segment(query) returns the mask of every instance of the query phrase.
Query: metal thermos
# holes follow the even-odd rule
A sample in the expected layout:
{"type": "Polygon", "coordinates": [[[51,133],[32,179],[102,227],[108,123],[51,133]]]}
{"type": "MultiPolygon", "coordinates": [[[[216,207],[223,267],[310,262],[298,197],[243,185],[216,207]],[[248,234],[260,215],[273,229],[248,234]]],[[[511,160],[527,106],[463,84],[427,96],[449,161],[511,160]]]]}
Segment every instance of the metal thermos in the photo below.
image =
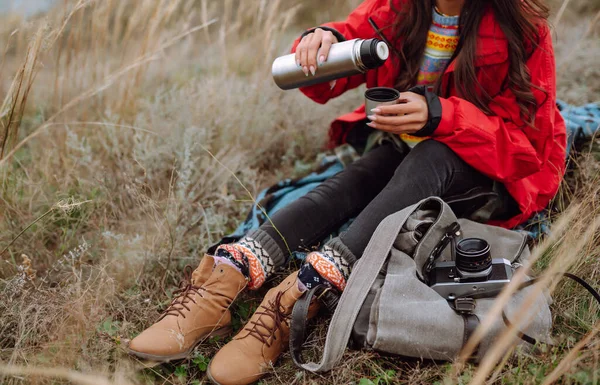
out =
{"type": "Polygon", "coordinates": [[[301,67],[297,65],[294,54],[287,55],[277,58],[272,64],[272,74],[276,84],[283,90],[287,90],[331,81],[365,72],[383,65],[389,56],[389,49],[386,43],[377,39],[354,39],[332,45],[327,58],[325,62],[319,64],[315,75],[306,76],[301,67]]]}

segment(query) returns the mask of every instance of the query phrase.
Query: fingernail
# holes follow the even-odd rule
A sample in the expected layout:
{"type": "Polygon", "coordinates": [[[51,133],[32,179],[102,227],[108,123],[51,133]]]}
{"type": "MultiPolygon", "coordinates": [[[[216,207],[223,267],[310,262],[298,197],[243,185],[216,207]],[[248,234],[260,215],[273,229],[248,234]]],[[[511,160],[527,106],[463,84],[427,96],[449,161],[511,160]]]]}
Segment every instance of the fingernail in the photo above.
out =
{"type": "Polygon", "coordinates": [[[324,61],[325,63],[325,56],[323,55],[322,54],[319,58],[319,62],[321,65],[324,61]]]}
{"type": "Polygon", "coordinates": [[[296,60],[296,63],[298,67],[301,67],[301,63],[300,60],[296,60]]]}
{"type": "Polygon", "coordinates": [[[306,74],[304,75],[308,76],[308,69],[305,65],[302,69],[302,71],[306,74]]]}
{"type": "Polygon", "coordinates": [[[370,127],[371,127],[375,128],[373,123],[372,122],[368,122],[366,125],[370,127]]]}
{"type": "Polygon", "coordinates": [[[372,112],[376,114],[382,113],[380,112],[382,111],[378,108],[373,108],[375,109],[371,109],[371,113],[372,112]]]}
{"type": "Polygon", "coordinates": [[[312,74],[314,76],[316,72],[316,70],[314,66],[310,66],[310,71],[312,74]]]}
{"type": "Polygon", "coordinates": [[[368,119],[372,121],[378,120],[377,119],[376,115],[370,115],[366,117],[368,118],[368,119]]]}

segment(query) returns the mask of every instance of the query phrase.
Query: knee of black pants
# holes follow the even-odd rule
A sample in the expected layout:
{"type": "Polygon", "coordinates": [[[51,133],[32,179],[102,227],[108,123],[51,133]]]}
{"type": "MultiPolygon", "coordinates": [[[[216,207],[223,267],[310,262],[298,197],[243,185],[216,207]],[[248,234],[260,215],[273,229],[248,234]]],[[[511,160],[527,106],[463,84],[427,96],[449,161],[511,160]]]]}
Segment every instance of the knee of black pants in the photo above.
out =
{"type": "Polygon", "coordinates": [[[464,192],[467,187],[471,188],[479,186],[492,188],[493,182],[490,178],[481,173],[467,163],[448,146],[435,140],[430,139],[419,143],[414,147],[396,171],[394,178],[396,180],[402,178],[415,184],[423,184],[434,183],[437,196],[445,197],[446,195],[464,192]]]}
{"type": "Polygon", "coordinates": [[[446,145],[433,139],[428,139],[417,144],[408,154],[403,163],[415,163],[416,165],[423,164],[438,164],[442,162],[450,162],[461,161],[460,157],[446,145]]]}
{"type": "Polygon", "coordinates": [[[446,164],[450,170],[467,164],[451,149],[447,145],[432,139],[428,139],[417,144],[408,154],[400,166],[415,167],[415,171],[425,167],[434,166],[438,169],[446,164]]]}
{"type": "Polygon", "coordinates": [[[432,139],[428,139],[417,144],[408,154],[404,160],[397,168],[393,179],[397,184],[402,181],[406,184],[412,184],[419,185],[433,194],[442,194],[449,189],[453,176],[458,172],[473,170],[457,154],[446,145],[432,139]],[[425,185],[431,185],[428,189],[425,185]]]}

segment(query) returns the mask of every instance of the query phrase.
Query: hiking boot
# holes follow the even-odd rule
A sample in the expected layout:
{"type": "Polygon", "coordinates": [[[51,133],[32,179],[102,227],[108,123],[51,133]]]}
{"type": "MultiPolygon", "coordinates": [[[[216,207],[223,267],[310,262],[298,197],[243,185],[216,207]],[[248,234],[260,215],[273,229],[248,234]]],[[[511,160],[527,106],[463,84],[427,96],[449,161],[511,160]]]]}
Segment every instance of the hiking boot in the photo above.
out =
{"type": "MultiPolygon", "coordinates": [[[[290,330],[290,318],[293,307],[296,302],[303,294],[298,288],[297,271],[289,276],[280,284],[268,292],[257,310],[242,330],[216,354],[209,365],[207,373],[208,377],[213,383],[221,385],[236,385],[253,383],[269,371],[282,352],[288,345],[290,330]]],[[[309,318],[315,315],[318,309],[317,301],[309,306],[309,318]]]]}
{"type": "Polygon", "coordinates": [[[226,264],[222,264],[215,266],[213,257],[206,255],[202,260],[199,266],[194,272],[189,265],[184,271],[184,279],[180,284],[180,288],[173,293],[174,297],[172,302],[156,323],[144,331],[130,342],[128,348],[129,353],[146,360],[165,362],[186,358],[199,343],[212,336],[223,336],[231,333],[231,314],[228,308],[246,285],[246,279],[238,270],[226,264]]]}

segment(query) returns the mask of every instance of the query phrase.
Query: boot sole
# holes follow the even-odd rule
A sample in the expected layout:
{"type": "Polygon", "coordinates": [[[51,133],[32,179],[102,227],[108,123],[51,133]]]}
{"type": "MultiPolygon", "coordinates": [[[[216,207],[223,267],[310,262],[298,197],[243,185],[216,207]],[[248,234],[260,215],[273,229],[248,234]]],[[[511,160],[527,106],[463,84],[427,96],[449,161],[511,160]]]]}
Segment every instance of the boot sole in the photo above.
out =
{"type": "Polygon", "coordinates": [[[166,363],[172,361],[178,360],[182,360],[188,357],[193,352],[195,348],[207,339],[213,337],[224,337],[230,335],[233,331],[232,327],[228,326],[216,330],[205,336],[201,338],[198,342],[193,345],[187,350],[181,353],[169,356],[162,356],[149,354],[135,351],[131,349],[127,348],[126,349],[129,354],[137,357],[141,359],[161,363],[166,363]]]}

